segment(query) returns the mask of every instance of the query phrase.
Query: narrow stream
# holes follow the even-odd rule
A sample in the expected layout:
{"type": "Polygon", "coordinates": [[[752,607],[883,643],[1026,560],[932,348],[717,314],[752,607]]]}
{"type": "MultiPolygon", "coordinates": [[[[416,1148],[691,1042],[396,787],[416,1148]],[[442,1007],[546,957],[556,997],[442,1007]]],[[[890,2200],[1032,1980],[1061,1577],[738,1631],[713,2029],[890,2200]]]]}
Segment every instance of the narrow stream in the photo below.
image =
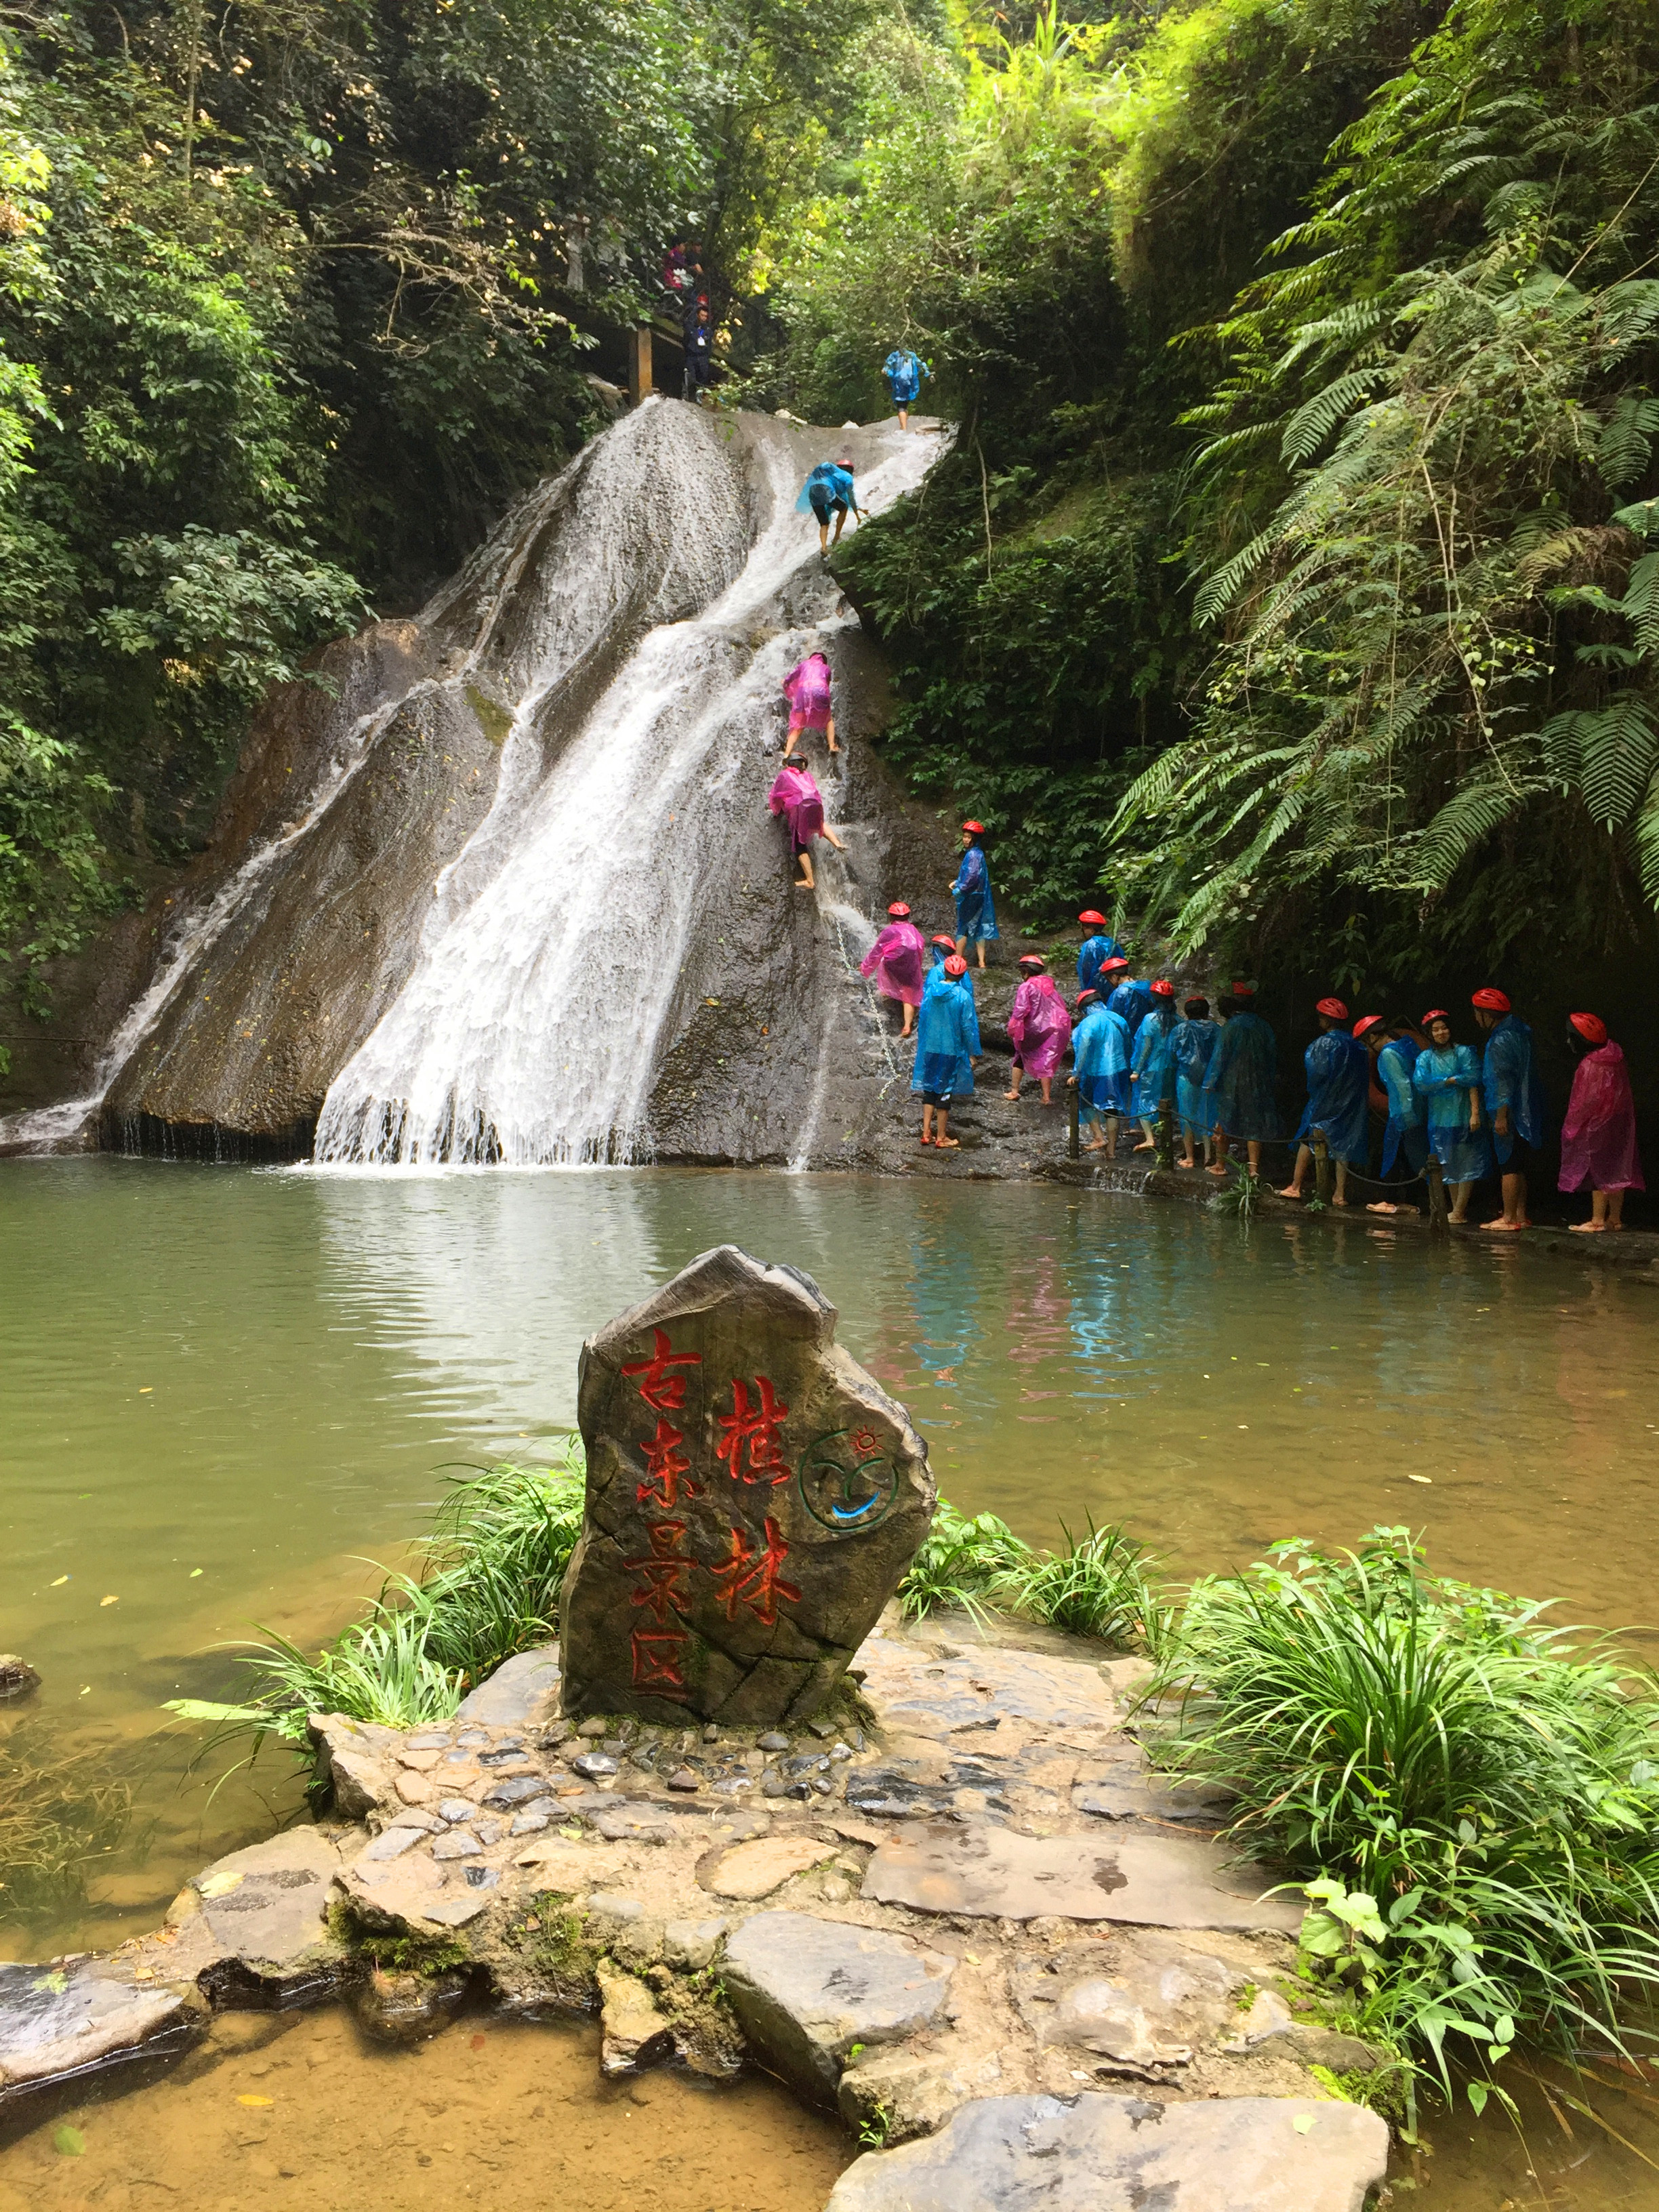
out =
{"type": "MultiPolygon", "coordinates": [[[[842,1310],[842,1340],[912,1408],[948,1495],[969,1510],[990,1506],[1036,1541],[1066,1522],[1123,1518],[1182,1574],[1243,1563],[1283,1535],[1348,1543],[1378,1522],[1421,1528],[1441,1569],[1517,1592],[1561,1597],[1565,1620],[1650,1623],[1658,1536],[1650,1504],[1659,1389],[1659,1306],[1650,1286],[1504,1246],[1440,1246],[1358,1223],[1238,1226],[1190,1209],[1044,1188],[661,1170],[239,1170],[100,1158],[10,1162],[0,1173],[0,1242],[16,1294],[0,1310],[0,1644],[32,1659],[46,1687],[0,1728],[46,1759],[83,1748],[137,1790],[134,1821],[73,1912],[0,1924],[0,1957],[106,1944],[154,1922],[185,1875],[295,1806],[294,1781],[273,1761],[210,1794],[199,1730],[167,1725],[165,1698],[235,1694],[234,1644],[260,1623],[311,1644],[330,1633],[425,1520],[449,1465],[548,1455],[574,1414],[576,1350],[586,1331],[724,1237],[811,1271],[842,1310]]],[[[1543,2203],[1578,2212],[1659,2204],[1659,2172],[1582,2118],[1569,2141],[1540,2101],[1522,2138],[1502,2118],[1443,2123],[1421,2176],[1432,2202],[1465,2212],[1543,2203]]],[[[35,2138],[0,2159],[0,2205],[85,2202],[90,2170],[46,2164],[56,2194],[32,2194],[35,2138]]],[[[136,2144],[169,2098],[219,2093],[176,2080],[106,2108],[101,2122],[136,2144]]],[[[1641,2153],[1659,2159],[1655,2113],[1614,2087],[1592,2100],[1641,2153]]],[[[669,2208],[821,2204],[817,2174],[793,2197],[722,2193],[629,2198],[669,2208]]],[[[350,2032],[332,2015],[284,2031],[290,2058],[350,2032]]],[[[465,2028],[416,2059],[382,2063],[422,2070],[461,2064],[465,2028]]],[[[516,2203],[508,2167],[453,2180],[516,2203]]]]}

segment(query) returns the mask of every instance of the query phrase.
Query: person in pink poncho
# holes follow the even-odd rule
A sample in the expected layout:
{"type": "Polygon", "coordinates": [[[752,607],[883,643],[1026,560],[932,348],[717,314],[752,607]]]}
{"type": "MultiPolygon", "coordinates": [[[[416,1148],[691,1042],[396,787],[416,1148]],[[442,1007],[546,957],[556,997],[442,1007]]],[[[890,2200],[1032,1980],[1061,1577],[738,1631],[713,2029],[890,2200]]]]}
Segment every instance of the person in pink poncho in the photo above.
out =
{"type": "Polygon", "coordinates": [[[1645,1188],[1638,1148],[1634,1106],[1628,1072],[1620,1046],[1609,1040],[1605,1023],[1593,1013],[1572,1013],[1569,1018],[1569,1044],[1578,1060],[1560,1139],[1561,1166],[1559,1188],[1565,1192],[1592,1188],[1592,1214],[1589,1221],[1572,1224],[1577,1234],[1620,1231],[1625,1191],[1645,1188]]]}
{"type": "Polygon", "coordinates": [[[1042,957],[1027,954],[1018,963],[1024,979],[1017,989],[1007,1025],[1014,1047],[1012,1086],[1006,1095],[1010,1101],[1018,1101],[1023,1076],[1028,1074],[1041,1082],[1042,1103],[1053,1104],[1052,1079],[1070,1043],[1073,1025],[1067,1007],[1042,957]]]}
{"type": "Polygon", "coordinates": [[[771,814],[786,817],[791,838],[792,853],[801,871],[796,879],[797,888],[816,888],[811,851],[811,843],[821,835],[838,851],[845,851],[844,843],[825,823],[822,797],[813,777],[802,762],[786,759],[773,783],[767,802],[771,814]]]}
{"type": "Polygon", "coordinates": [[[895,902],[887,908],[890,920],[860,963],[860,973],[866,977],[875,976],[879,994],[899,1002],[902,1008],[902,1037],[910,1037],[923,992],[923,964],[927,949],[921,932],[910,921],[910,908],[904,902],[895,902]]]}
{"type": "Polygon", "coordinates": [[[805,657],[783,678],[782,688],[790,708],[788,730],[784,753],[785,760],[790,758],[799,738],[806,729],[823,732],[830,755],[839,753],[831,706],[831,671],[825,654],[817,650],[805,657]]]}

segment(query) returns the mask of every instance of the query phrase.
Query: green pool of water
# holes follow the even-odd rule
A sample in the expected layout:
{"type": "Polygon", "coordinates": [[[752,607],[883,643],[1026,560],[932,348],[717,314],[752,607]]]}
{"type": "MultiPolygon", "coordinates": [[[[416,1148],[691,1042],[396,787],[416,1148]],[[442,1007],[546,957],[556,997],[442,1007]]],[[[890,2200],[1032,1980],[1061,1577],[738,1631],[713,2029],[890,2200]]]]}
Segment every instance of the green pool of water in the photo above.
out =
{"type": "MultiPolygon", "coordinates": [[[[262,1624],[313,1644],[332,1632],[427,1515],[451,1466],[544,1454],[572,1420],[581,1336],[710,1245],[728,1240],[810,1271],[842,1310],[842,1341],[909,1407],[948,1495],[1042,1541],[1064,1522],[1124,1518],[1184,1573],[1244,1562],[1284,1535],[1351,1542],[1376,1522],[1411,1522],[1445,1571],[1565,1603],[1565,1617],[1613,1624],[1650,1620],[1657,1538],[1649,1504],[1659,1410],[1659,1298],[1652,1288],[1526,1250],[1323,1223],[1239,1226],[1194,1208],[1057,1188],[671,1170],[349,1174],[219,1169],[98,1158],[0,1167],[0,1646],[24,1651],[46,1678],[40,1696],[0,1723],[60,1752],[82,1747],[138,1786],[127,1839],[94,1870],[89,1908],[47,1924],[0,1923],[0,1957],[109,1941],[152,1920],[185,1874],[295,1802],[280,1760],[210,1790],[225,1757],[195,1768],[202,1731],[167,1725],[164,1698],[236,1694],[233,1642],[262,1624]]],[[[1651,2192],[1548,2202],[1659,2204],[1659,2172],[1651,2192]]]]}

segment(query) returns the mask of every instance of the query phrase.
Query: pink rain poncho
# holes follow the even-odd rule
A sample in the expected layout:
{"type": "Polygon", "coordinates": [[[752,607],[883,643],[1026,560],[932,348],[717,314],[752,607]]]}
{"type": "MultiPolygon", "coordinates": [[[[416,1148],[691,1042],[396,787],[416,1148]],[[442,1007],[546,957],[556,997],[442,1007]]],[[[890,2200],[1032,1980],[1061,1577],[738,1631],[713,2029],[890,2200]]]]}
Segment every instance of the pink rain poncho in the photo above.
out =
{"type": "Polygon", "coordinates": [[[923,992],[923,965],[927,949],[922,933],[910,921],[895,920],[883,929],[860,963],[860,973],[866,977],[875,976],[881,994],[911,1006],[921,1006],[923,992]]]}
{"type": "Polygon", "coordinates": [[[789,730],[792,734],[803,728],[826,730],[830,718],[831,690],[831,672],[826,656],[816,651],[799,662],[783,679],[783,690],[790,706],[789,730]]]}
{"type": "Polygon", "coordinates": [[[1018,1063],[1029,1076],[1039,1079],[1052,1076],[1068,1047],[1073,1030],[1069,1012],[1052,978],[1044,973],[1025,980],[1017,990],[1006,1027],[1015,1045],[1018,1063]]]}
{"type": "Polygon", "coordinates": [[[1638,1149],[1633,1097],[1621,1047],[1610,1042],[1581,1058],[1575,1073],[1566,1115],[1562,1127],[1559,1187],[1563,1191],[1645,1188],[1638,1149]]]}
{"type": "Polygon", "coordinates": [[[781,768],[769,793],[768,805],[772,815],[787,817],[793,853],[797,855],[808,849],[812,841],[823,832],[823,811],[822,798],[812,775],[801,763],[791,759],[781,768]]]}

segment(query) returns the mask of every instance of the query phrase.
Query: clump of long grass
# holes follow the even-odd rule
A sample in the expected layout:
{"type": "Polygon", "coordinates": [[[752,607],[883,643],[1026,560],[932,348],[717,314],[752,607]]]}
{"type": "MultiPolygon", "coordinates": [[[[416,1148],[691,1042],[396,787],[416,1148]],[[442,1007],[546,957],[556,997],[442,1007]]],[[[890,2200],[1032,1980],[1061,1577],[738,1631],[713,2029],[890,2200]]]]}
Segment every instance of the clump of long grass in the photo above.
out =
{"type": "Polygon", "coordinates": [[[1035,1555],[998,1516],[988,1512],[969,1518],[940,1497],[930,1528],[898,1585],[897,1597],[904,1617],[921,1620],[939,1608],[958,1609],[978,1614],[995,1607],[1012,1588],[1012,1581],[1035,1555]]]}
{"type": "Polygon", "coordinates": [[[13,1723],[0,1737],[0,1919],[61,1910],[83,1896],[88,1865],[117,1844],[126,1829],[131,1812],[132,1790],[126,1781],[109,1778],[106,1757],[91,1750],[55,1755],[44,1723],[13,1723]]]}
{"type": "Polygon", "coordinates": [[[1096,1528],[1091,1518],[1087,1534],[1079,1539],[1062,1523],[1063,1550],[1030,1553],[1007,1577],[1007,1595],[1016,1610],[1070,1633],[1093,1638],[1123,1651],[1158,1650],[1168,1638],[1171,1608],[1160,1598],[1153,1574],[1156,1561],[1145,1547],[1130,1539],[1120,1523],[1096,1528]]]}
{"type": "Polygon", "coordinates": [[[1629,2058],[1632,2044],[1652,2037],[1636,2022],[1638,2002],[1659,1992],[1659,1701],[1648,1674],[1605,1640],[1577,1655],[1543,1607],[1432,1577],[1407,1529],[1377,1528],[1357,1552],[1332,1558],[1303,1543],[1285,1544],[1243,1575],[1198,1583],[1149,1693],[1179,1701],[1179,1717],[1160,1749],[1164,1764],[1224,1786],[1238,1801],[1229,1838],[1301,1877],[1312,1905],[1302,1938],[1305,1971],[1340,2000],[1352,2021],[1450,2088],[1453,2061],[1470,2070],[1467,2093],[1478,2112],[1517,2039],[1577,2063],[1592,2054],[1629,2058]]]}
{"type": "Polygon", "coordinates": [[[580,1437],[571,1437],[562,1464],[535,1471],[507,1462],[457,1476],[437,1512],[433,1534],[419,1540],[417,1570],[389,1574],[368,1612],[314,1656],[271,1632],[242,1662],[256,1676],[255,1693],[241,1705],[175,1699],[167,1708],[186,1719],[210,1721],[232,1734],[250,1729],[303,1747],[307,1712],[325,1711],[403,1729],[452,1717],[467,1692],[513,1654],[550,1640],[556,1632],[558,1587],[581,1528],[586,1479],[580,1437]]]}

